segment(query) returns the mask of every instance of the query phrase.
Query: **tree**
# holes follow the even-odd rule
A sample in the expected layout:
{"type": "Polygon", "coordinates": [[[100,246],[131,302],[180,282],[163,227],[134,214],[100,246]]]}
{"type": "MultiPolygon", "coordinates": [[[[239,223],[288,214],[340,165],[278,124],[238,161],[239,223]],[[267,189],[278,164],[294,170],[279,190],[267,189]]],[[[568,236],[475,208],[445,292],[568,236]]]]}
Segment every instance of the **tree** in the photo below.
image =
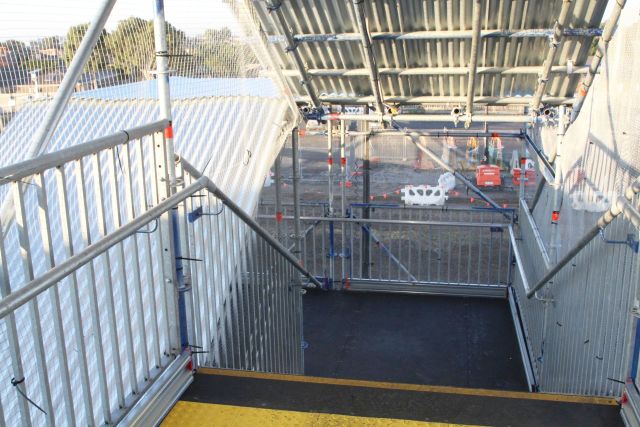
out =
{"type": "Polygon", "coordinates": [[[234,37],[230,29],[226,28],[219,29],[210,29],[206,30],[202,37],[198,42],[194,53],[195,61],[203,70],[208,75],[219,77],[224,76],[238,77],[246,74],[246,64],[255,64],[258,62],[249,46],[241,43],[234,37]]]}
{"type": "MultiPolygon", "coordinates": [[[[108,43],[113,54],[114,65],[116,69],[120,70],[128,80],[133,81],[150,78],[150,71],[155,68],[155,49],[153,21],[147,21],[138,17],[131,17],[120,22],[114,31],[109,35],[108,43]]],[[[186,53],[185,44],[186,38],[185,33],[166,23],[168,54],[173,55],[183,55],[186,53]]]]}
{"type": "MultiPolygon", "coordinates": [[[[107,44],[108,33],[103,29],[85,67],[88,71],[93,72],[105,69],[109,63],[111,54],[107,44]]],[[[69,66],[83,38],[89,27],[89,23],[75,25],[69,28],[63,47],[63,55],[66,65],[69,66]]]]}

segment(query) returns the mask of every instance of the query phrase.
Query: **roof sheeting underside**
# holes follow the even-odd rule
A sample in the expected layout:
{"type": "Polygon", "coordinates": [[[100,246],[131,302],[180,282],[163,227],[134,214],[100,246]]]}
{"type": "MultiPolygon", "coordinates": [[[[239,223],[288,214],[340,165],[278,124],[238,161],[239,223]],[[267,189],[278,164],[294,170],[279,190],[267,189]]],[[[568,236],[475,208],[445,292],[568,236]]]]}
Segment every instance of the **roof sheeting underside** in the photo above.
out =
{"type": "MultiPolygon", "coordinates": [[[[373,45],[383,95],[386,101],[404,103],[415,97],[422,103],[427,103],[430,96],[436,103],[454,96],[462,102],[466,96],[472,37],[456,38],[456,32],[472,29],[473,0],[425,1],[370,0],[364,3],[370,33],[451,32],[438,39],[400,40],[374,40],[373,45]],[[398,75],[399,70],[428,69],[436,75],[398,75]]],[[[538,72],[549,50],[549,39],[545,37],[502,37],[481,37],[478,58],[479,73],[476,82],[475,97],[485,97],[486,103],[513,103],[497,99],[533,95],[538,83],[538,72]],[[537,67],[527,74],[496,73],[483,67],[537,67]]],[[[360,41],[333,41],[299,42],[297,47],[307,70],[312,70],[311,86],[322,99],[373,97],[368,74],[326,76],[325,70],[344,71],[366,69],[360,41]],[[313,73],[321,70],[322,76],[313,73]]],[[[358,34],[353,2],[344,0],[326,0],[321,6],[310,0],[283,0],[281,9],[293,35],[358,34]]],[[[515,30],[552,29],[562,6],[563,1],[549,0],[536,1],[522,0],[505,1],[487,0],[482,2],[481,30],[515,30]]],[[[278,62],[298,100],[308,100],[282,37],[283,30],[268,10],[268,3],[256,2],[261,22],[272,42],[277,43],[278,62]]],[[[572,3],[567,29],[582,29],[599,27],[607,0],[577,0],[572,3]]],[[[586,64],[592,36],[564,36],[554,66],[566,66],[571,59],[574,70],[586,64]]],[[[581,75],[555,71],[549,80],[545,93],[557,103],[563,98],[572,98],[581,75]]]]}

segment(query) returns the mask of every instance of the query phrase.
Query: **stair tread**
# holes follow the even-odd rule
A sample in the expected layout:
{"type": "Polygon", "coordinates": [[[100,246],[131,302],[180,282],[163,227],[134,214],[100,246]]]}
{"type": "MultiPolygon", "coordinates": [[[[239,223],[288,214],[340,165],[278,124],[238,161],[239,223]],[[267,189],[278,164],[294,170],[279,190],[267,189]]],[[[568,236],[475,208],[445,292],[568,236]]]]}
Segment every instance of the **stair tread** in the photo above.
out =
{"type": "Polygon", "coordinates": [[[200,369],[192,384],[182,397],[182,401],[255,408],[268,408],[273,410],[353,416],[468,425],[569,426],[611,426],[622,425],[617,404],[613,399],[480,389],[391,383],[344,379],[271,374],[213,369],[200,369]]]}

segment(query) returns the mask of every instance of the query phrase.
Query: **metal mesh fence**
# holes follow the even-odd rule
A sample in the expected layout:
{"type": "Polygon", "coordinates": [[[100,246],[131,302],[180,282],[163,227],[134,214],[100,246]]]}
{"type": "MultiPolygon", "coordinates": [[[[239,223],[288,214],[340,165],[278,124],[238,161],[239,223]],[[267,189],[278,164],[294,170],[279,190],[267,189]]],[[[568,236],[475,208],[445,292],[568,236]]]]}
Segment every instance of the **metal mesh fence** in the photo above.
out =
{"type": "MultiPolygon", "coordinates": [[[[602,237],[596,237],[553,278],[553,283],[542,289],[542,295],[550,301],[527,300],[520,289],[518,295],[528,335],[531,355],[538,373],[541,390],[552,392],[618,396],[629,373],[633,319],[631,315],[638,292],[640,257],[624,240],[638,240],[638,230],[620,216],[607,228],[602,237]]],[[[629,19],[623,19],[611,43],[579,117],[568,129],[561,146],[557,146],[557,128],[542,128],[536,135],[547,153],[559,152],[556,173],[561,172],[563,181],[558,226],[551,223],[554,206],[554,188],[546,185],[533,214],[541,236],[553,264],[567,253],[632,181],[640,175],[640,153],[637,142],[640,138],[640,127],[636,118],[640,111],[636,101],[639,94],[634,71],[640,64],[636,53],[640,48],[640,23],[637,19],[638,6],[631,6],[622,13],[629,19]]],[[[530,285],[537,282],[544,273],[532,230],[525,221],[521,225],[524,250],[530,262],[526,267],[530,285]]],[[[520,280],[516,277],[516,288],[521,288],[520,280]]],[[[638,207],[638,196],[631,203],[638,207]]]]}

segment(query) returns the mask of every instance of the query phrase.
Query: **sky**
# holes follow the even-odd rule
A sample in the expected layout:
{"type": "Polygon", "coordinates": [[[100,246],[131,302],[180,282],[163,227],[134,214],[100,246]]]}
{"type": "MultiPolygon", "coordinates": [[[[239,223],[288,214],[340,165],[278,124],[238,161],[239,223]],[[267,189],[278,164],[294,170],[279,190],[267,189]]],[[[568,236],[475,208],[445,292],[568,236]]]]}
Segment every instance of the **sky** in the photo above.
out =
{"type": "MultiPolygon", "coordinates": [[[[69,26],[92,21],[103,0],[0,0],[0,40],[10,39],[29,40],[52,35],[65,35],[69,26]]],[[[165,16],[170,23],[190,35],[200,34],[209,28],[233,27],[234,19],[231,9],[221,0],[165,0],[165,16]]],[[[118,22],[131,16],[136,16],[146,19],[153,19],[153,0],[117,0],[106,26],[107,31],[113,30],[118,22]]]]}
{"type": "MultiPolygon", "coordinates": [[[[0,40],[12,39],[29,40],[51,35],[64,35],[70,26],[91,21],[103,0],[0,0],[0,40]]],[[[221,0],[165,0],[165,15],[170,23],[190,35],[201,34],[205,29],[212,28],[231,27],[234,31],[234,16],[228,5],[221,0]]],[[[119,21],[132,16],[137,16],[147,19],[153,19],[153,0],[117,0],[106,27],[109,31],[113,30],[119,21]]],[[[625,9],[638,9],[639,0],[629,0],[625,9]]],[[[609,0],[604,20],[608,17],[615,1],[609,0]]]]}

